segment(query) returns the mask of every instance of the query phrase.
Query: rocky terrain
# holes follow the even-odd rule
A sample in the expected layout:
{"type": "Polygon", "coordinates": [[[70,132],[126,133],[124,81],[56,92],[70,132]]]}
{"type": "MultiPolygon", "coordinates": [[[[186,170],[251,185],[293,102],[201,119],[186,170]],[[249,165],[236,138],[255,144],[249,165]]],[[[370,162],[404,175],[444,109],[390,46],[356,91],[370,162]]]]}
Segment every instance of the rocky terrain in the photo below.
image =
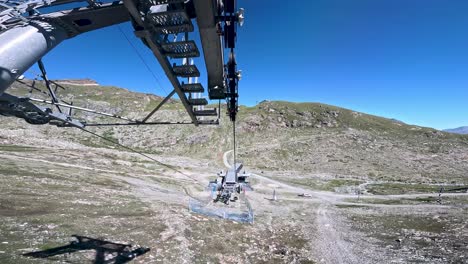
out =
{"type": "Polygon", "coordinates": [[[99,84],[95,81],[91,79],[66,79],[62,80],[55,80],[54,82],[61,85],[70,85],[87,86],[98,86],[99,84]]]}
{"type": "MultiPolygon", "coordinates": [[[[468,255],[468,197],[462,188],[468,185],[468,136],[447,133],[319,103],[263,102],[253,107],[241,107],[237,131],[239,157],[253,174],[251,181],[255,191],[247,194],[255,213],[255,223],[250,225],[193,214],[187,208],[189,198],[207,195],[204,190],[209,180],[231,160],[232,128],[225,117],[219,126],[153,126],[88,128],[94,132],[146,153],[170,167],[163,166],[76,129],[29,125],[25,121],[10,117],[1,117],[0,140],[0,263],[92,263],[95,253],[89,250],[42,259],[22,257],[24,253],[62,246],[71,241],[71,235],[76,234],[151,247],[151,251],[135,259],[136,263],[465,263],[468,255]],[[278,195],[278,201],[270,201],[274,189],[278,195]],[[311,197],[298,197],[305,192],[311,197]]],[[[152,95],[135,93],[115,87],[89,87],[74,85],[58,91],[62,98],[77,105],[138,119],[153,109],[162,98],[152,95]]],[[[182,121],[188,119],[177,100],[171,100],[153,119],[160,121],[182,121]]],[[[76,112],[76,117],[90,122],[106,122],[110,120],[95,115],[76,112]]],[[[28,95],[28,88],[17,83],[8,93],[28,95]]],[[[32,97],[43,98],[39,92],[33,92],[32,97]]]]}

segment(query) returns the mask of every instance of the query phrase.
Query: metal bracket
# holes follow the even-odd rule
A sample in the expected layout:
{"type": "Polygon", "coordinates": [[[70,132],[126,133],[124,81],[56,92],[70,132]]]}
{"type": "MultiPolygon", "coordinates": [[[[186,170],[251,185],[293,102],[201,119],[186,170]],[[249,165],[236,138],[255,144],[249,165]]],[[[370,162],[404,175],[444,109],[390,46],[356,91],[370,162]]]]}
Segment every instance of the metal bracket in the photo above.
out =
{"type": "Polygon", "coordinates": [[[147,115],[142,121],[142,123],[144,123],[160,109],[175,93],[175,90],[174,90],[166,96],[156,107],[156,108],[147,115]]]}

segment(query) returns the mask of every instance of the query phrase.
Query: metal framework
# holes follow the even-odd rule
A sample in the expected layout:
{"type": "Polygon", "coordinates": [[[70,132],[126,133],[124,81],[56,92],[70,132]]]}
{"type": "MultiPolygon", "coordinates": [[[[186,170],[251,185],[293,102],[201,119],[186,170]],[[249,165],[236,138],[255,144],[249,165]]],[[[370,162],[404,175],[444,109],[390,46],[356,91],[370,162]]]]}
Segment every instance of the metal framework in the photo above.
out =
{"type": "Polygon", "coordinates": [[[199,77],[200,72],[197,66],[190,62],[190,58],[201,56],[195,41],[188,39],[194,28],[193,20],[198,25],[208,79],[207,90],[210,99],[228,99],[228,115],[234,122],[237,111],[237,85],[240,75],[235,66],[234,49],[236,34],[236,25],[243,22],[243,8],[236,12],[236,0],[127,0],[112,2],[99,2],[92,0],[0,0],[0,114],[20,117],[31,123],[38,124],[52,123],[64,126],[121,125],[182,124],[207,125],[218,124],[219,109],[204,109],[200,107],[208,104],[207,100],[198,96],[205,91],[201,83],[194,82],[184,83],[180,79],[199,77]],[[174,89],[157,107],[141,120],[135,120],[72,105],[59,99],[52,87],[53,82],[48,79],[41,58],[63,41],[89,31],[121,23],[130,20],[135,29],[135,34],[153,53],[172,85],[174,89]],[[50,95],[50,101],[31,98],[19,98],[5,93],[9,86],[34,64],[38,63],[48,92],[41,91],[50,95]],[[150,122],[150,118],[176,93],[190,118],[191,122],[150,122]],[[75,120],[71,117],[71,109],[90,112],[124,120],[127,123],[89,124],[75,120]],[[87,6],[67,10],[65,4],[81,2],[87,6]],[[55,107],[58,113],[49,108],[37,106],[32,102],[49,104],[55,107]],[[224,48],[230,50],[228,63],[224,65],[224,48]],[[46,13],[44,7],[56,6],[57,11],[46,13]],[[68,114],[64,113],[62,107],[69,108],[68,114]],[[217,120],[206,120],[207,117],[215,117],[217,120]],[[182,59],[182,63],[173,62],[178,59],[182,59]]]}
{"type": "MultiPolygon", "coordinates": [[[[67,108],[68,112],[67,115],[63,115],[51,113],[48,118],[53,119],[48,123],[64,127],[76,126],[80,123],[80,127],[91,126],[131,126],[154,125],[170,125],[174,124],[181,125],[193,124],[193,122],[181,121],[161,121],[155,122],[149,120],[164,104],[168,102],[175,93],[175,90],[170,93],[145,117],[142,120],[129,118],[118,115],[95,110],[83,107],[76,106],[71,102],[66,102],[58,98],[55,102],[52,98],[49,100],[32,97],[32,91],[36,91],[43,95],[48,96],[56,93],[58,88],[67,89],[56,82],[47,79],[47,76],[44,80],[45,85],[48,89],[49,93],[42,90],[36,86],[37,81],[34,79],[31,85],[26,82],[18,79],[18,82],[30,88],[29,96],[20,98],[5,93],[5,94],[0,96],[0,114],[9,110],[1,108],[7,103],[12,103],[14,98],[18,104],[15,109],[22,108],[22,109],[32,107],[35,109],[42,109],[43,112],[51,112],[45,108],[33,105],[31,102],[36,102],[57,107],[60,113],[63,114],[62,108],[67,108]],[[70,118],[63,120],[58,118],[71,116],[72,110],[76,110],[121,120],[126,122],[114,123],[116,122],[106,123],[88,123],[84,121],[79,122],[70,118]],[[67,122],[71,120],[74,121],[73,123],[67,122]]],[[[24,116],[24,113],[18,110],[15,113],[11,108],[9,114],[26,119],[30,124],[45,124],[49,122],[43,116],[38,121],[24,116]]],[[[219,125],[219,115],[217,120],[199,120],[198,125],[219,125]]],[[[193,110],[203,116],[204,112],[213,111],[211,115],[220,113],[215,110],[193,110]]],[[[44,77],[45,70],[41,76],[44,77]]],[[[34,114],[35,118],[39,116],[34,114]]]]}

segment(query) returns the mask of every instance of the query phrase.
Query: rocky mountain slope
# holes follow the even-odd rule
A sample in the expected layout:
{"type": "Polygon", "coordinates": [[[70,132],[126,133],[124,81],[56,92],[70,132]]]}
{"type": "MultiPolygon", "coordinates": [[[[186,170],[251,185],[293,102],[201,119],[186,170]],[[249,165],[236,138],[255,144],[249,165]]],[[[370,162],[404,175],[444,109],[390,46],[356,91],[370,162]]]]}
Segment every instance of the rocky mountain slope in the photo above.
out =
{"type": "MultiPolygon", "coordinates": [[[[88,128],[95,133],[147,153],[159,161],[172,167],[163,166],[74,128],[60,128],[47,125],[35,126],[13,117],[0,117],[0,255],[0,263],[96,263],[95,250],[84,250],[37,259],[22,254],[57,249],[69,244],[71,235],[76,234],[109,241],[150,247],[151,251],[135,259],[134,263],[413,263],[463,263],[468,249],[467,195],[461,187],[468,185],[468,136],[451,134],[319,103],[265,102],[253,107],[241,107],[237,125],[239,154],[252,176],[250,180],[254,191],[246,193],[255,214],[255,223],[241,224],[193,213],[187,209],[191,199],[210,199],[206,186],[230,157],[232,146],[232,126],[225,117],[219,126],[194,127],[190,125],[88,128]],[[275,202],[271,199],[273,191],[279,197],[275,202]]],[[[116,87],[70,85],[66,90],[58,90],[59,95],[76,105],[138,119],[152,110],[163,98],[154,95],[135,93],[116,87]]],[[[153,119],[161,121],[182,121],[188,119],[178,100],[171,100],[153,119]]],[[[76,112],[76,117],[91,122],[105,122],[110,120],[92,114],[76,112]]],[[[24,95],[29,92],[25,86],[16,84],[9,92],[24,95]]],[[[31,97],[45,98],[35,91],[31,97]]],[[[116,257],[116,253],[105,255],[106,259],[116,257]]]]}
{"type": "MultiPolygon", "coordinates": [[[[266,171],[293,171],[303,175],[304,179],[294,179],[298,182],[308,181],[307,175],[320,175],[326,180],[352,177],[357,183],[368,180],[381,181],[466,184],[468,167],[468,136],[452,134],[418,126],[407,125],[395,120],[374,116],[320,103],[296,103],[276,101],[265,101],[253,107],[240,107],[237,135],[239,159],[244,161],[247,166],[266,171]]],[[[216,160],[227,149],[232,148],[232,126],[223,115],[220,126],[203,126],[197,127],[188,125],[89,128],[96,132],[120,143],[150,153],[161,153],[216,160]]],[[[59,96],[77,105],[136,119],[141,118],[150,111],[161,101],[161,97],[147,94],[135,93],[121,88],[104,86],[84,87],[73,85],[64,90],[58,90],[59,96]]],[[[51,126],[32,126],[21,120],[2,117],[3,126],[0,130],[0,138],[5,143],[41,144],[52,139],[60,139],[73,144],[111,148],[115,146],[76,129],[70,128],[58,128],[51,126]]],[[[176,100],[172,100],[163,107],[153,120],[161,121],[189,121],[180,103],[176,100]]],[[[109,120],[93,114],[76,112],[76,117],[92,122],[101,122],[109,120]]],[[[16,84],[9,92],[16,94],[28,94],[25,86],[16,84]]],[[[34,92],[33,97],[43,96],[34,92]]]]}

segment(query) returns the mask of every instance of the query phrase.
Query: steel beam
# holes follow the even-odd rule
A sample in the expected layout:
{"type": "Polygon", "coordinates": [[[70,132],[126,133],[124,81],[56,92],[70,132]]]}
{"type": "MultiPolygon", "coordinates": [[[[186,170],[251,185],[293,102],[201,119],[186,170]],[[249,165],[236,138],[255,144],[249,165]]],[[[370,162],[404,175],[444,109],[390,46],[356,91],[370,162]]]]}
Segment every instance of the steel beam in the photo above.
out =
{"type": "Polygon", "coordinates": [[[199,121],[195,115],[192,108],[187,99],[181,87],[181,85],[176,75],[175,76],[170,63],[166,56],[161,52],[161,48],[156,39],[160,36],[146,29],[145,23],[141,17],[141,15],[136,6],[133,0],[123,0],[124,4],[133,18],[135,23],[141,28],[145,28],[142,30],[135,31],[135,35],[140,38],[144,39],[145,42],[152,51],[154,55],[160,64],[166,75],[173,86],[175,91],[185,108],[194,125],[198,127],[199,121]]]}
{"type": "Polygon", "coordinates": [[[86,7],[51,13],[41,16],[44,19],[49,19],[56,20],[62,25],[67,28],[72,27],[75,32],[69,32],[70,37],[83,33],[109,26],[129,21],[130,17],[126,8],[123,3],[124,2],[116,2],[103,4],[98,7],[86,7]]]}
{"type": "Polygon", "coordinates": [[[205,63],[208,77],[208,92],[210,99],[224,99],[226,91],[224,85],[224,63],[222,42],[222,38],[218,33],[216,18],[217,12],[216,1],[210,0],[194,0],[194,5],[197,16],[197,21],[203,50],[205,63]]]}
{"type": "Polygon", "coordinates": [[[14,27],[0,33],[0,95],[21,75],[35,63],[64,40],[85,32],[128,21],[130,18],[127,11],[122,2],[113,2],[115,3],[104,4],[100,7],[94,8],[82,8],[56,12],[30,18],[29,25],[14,27]]]}
{"type": "Polygon", "coordinates": [[[193,110],[185,95],[185,94],[182,90],[181,85],[178,79],[174,74],[171,65],[169,61],[161,52],[159,45],[154,38],[156,37],[155,35],[146,30],[145,29],[142,33],[148,44],[153,53],[157,59],[174,88],[174,91],[178,94],[179,98],[184,106],[191,119],[193,123],[197,126],[199,122],[197,118],[194,114],[193,110]]]}
{"type": "Polygon", "coordinates": [[[139,121],[132,119],[113,114],[102,112],[96,110],[75,106],[74,106],[70,104],[65,104],[46,100],[42,99],[32,98],[27,98],[28,101],[30,101],[48,104],[58,106],[60,106],[68,108],[92,113],[109,117],[111,117],[124,120],[131,122],[139,122],[139,121]]]}
{"type": "Polygon", "coordinates": [[[43,21],[44,22],[36,22],[26,26],[12,28],[0,34],[0,95],[21,75],[48,52],[68,37],[67,31],[61,27],[51,23],[43,21]]]}
{"type": "Polygon", "coordinates": [[[156,108],[147,115],[142,121],[144,123],[160,109],[175,93],[175,90],[174,90],[169,94],[158,104],[156,108]]]}
{"type": "MultiPolygon", "coordinates": [[[[139,122],[131,123],[87,123],[86,125],[87,127],[98,126],[137,126],[158,125],[191,125],[195,123],[191,122],[167,122],[161,121],[163,122],[149,122],[143,123],[139,122]]],[[[219,121],[217,120],[207,120],[205,121],[201,119],[198,125],[219,125],[219,121]]],[[[66,126],[68,125],[63,125],[66,126]]]]}

